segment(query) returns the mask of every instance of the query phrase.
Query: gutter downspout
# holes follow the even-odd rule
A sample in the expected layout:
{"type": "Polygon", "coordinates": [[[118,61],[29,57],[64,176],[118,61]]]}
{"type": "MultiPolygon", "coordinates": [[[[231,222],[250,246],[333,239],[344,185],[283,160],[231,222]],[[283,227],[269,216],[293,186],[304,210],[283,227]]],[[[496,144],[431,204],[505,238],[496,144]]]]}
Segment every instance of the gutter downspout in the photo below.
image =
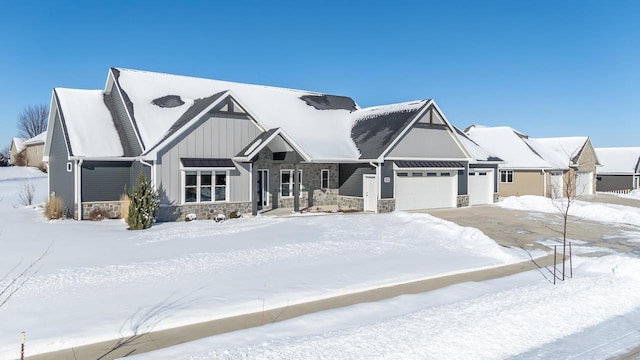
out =
{"type": "Polygon", "coordinates": [[[543,179],[543,197],[547,197],[546,193],[547,183],[547,177],[544,169],[542,169],[543,179]]]}
{"type": "Polygon", "coordinates": [[[377,194],[376,201],[376,206],[375,213],[378,213],[378,201],[381,197],[381,191],[380,170],[380,163],[379,161],[376,165],[372,160],[368,163],[375,168],[376,174],[376,190],[377,194]]]}
{"type": "Polygon", "coordinates": [[[150,169],[151,178],[150,180],[152,185],[155,190],[156,188],[156,180],[155,182],[156,175],[154,170],[155,166],[155,164],[151,164],[140,158],[138,160],[141,164],[149,167],[150,169]]]}
{"type": "Polygon", "coordinates": [[[82,220],[82,206],[81,191],[82,187],[81,168],[83,163],[83,159],[81,159],[76,162],[76,180],[77,178],[76,185],[77,183],[76,189],[77,211],[77,218],[78,220],[82,220]]]}

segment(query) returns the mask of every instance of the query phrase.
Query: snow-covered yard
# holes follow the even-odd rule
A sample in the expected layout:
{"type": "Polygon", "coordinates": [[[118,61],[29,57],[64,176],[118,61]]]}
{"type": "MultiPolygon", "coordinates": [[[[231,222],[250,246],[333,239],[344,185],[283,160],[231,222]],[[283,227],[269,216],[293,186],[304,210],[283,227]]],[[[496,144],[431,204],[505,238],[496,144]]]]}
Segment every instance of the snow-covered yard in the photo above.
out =
{"type": "MultiPolygon", "coordinates": [[[[16,358],[20,332],[26,330],[30,355],[133,334],[132,326],[150,312],[163,307],[150,322],[143,322],[141,331],[161,329],[256,311],[298,303],[383,286],[528,260],[529,254],[501,247],[476,229],[461,227],[425,214],[347,215],[278,218],[266,217],[246,218],[217,223],[209,221],[158,224],[147,231],[128,231],[123,221],[45,221],[40,210],[19,205],[17,191],[28,176],[36,186],[36,200],[43,203],[46,192],[46,178],[32,169],[0,167],[0,275],[8,271],[22,259],[25,264],[50,247],[50,253],[43,259],[41,269],[0,311],[0,358],[16,358]]],[[[537,271],[480,283],[465,283],[432,292],[319,313],[284,322],[215,337],[140,356],[146,359],[277,358],[467,358],[497,358],[540,353],[575,343],[575,349],[595,344],[588,334],[612,322],[615,329],[625,329],[614,322],[638,324],[640,301],[639,259],[615,255],[602,258],[578,259],[577,277],[554,287],[537,271]]],[[[625,343],[602,349],[621,350],[640,343],[637,334],[625,343]]]]}

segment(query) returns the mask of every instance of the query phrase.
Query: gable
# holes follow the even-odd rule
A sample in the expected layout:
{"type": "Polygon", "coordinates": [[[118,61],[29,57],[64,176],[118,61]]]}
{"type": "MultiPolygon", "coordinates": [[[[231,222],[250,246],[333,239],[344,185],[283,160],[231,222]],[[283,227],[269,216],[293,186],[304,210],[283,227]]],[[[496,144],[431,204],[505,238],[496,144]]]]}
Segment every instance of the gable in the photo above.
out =
{"type": "Polygon", "coordinates": [[[466,159],[466,155],[455,140],[451,132],[445,127],[424,127],[424,123],[418,122],[397,142],[386,157],[396,159],[408,158],[406,159],[416,158],[427,159],[425,158],[438,159],[466,159]]]}
{"type": "Polygon", "coordinates": [[[432,107],[430,107],[420,118],[418,121],[418,124],[425,125],[436,125],[447,126],[446,122],[444,120],[441,116],[438,111],[437,111],[432,107]]]}
{"type": "Polygon", "coordinates": [[[238,103],[233,97],[228,96],[224,99],[217,105],[211,110],[214,112],[219,112],[237,114],[248,114],[246,110],[240,105],[238,103]]]}

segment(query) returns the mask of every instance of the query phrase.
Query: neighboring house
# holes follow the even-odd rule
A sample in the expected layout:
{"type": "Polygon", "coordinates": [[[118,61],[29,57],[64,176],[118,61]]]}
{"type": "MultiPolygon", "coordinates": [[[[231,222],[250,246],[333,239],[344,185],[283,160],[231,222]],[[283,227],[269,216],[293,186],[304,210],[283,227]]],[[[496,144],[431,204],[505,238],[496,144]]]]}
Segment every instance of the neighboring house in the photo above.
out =
{"type": "Polygon", "coordinates": [[[545,196],[554,198],[566,196],[568,191],[570,196],[594,195],[596,186],[595,176],[597,167],[601,165],[589,138],[583,135],[582,137],[526,138],[525,141],[545,160],[552,165],[552,169],[545,172],[545,196]]]}
{"type": "Polygon", "coordinates": [[[23,142],[23,149],[25,156],[25,166],[41,167],[43,164],[43,160],[44,146],[46,138],[47,132],[45,131],[34,137],[23,142]]]}
{"type": "MultiPolygon", "coordinates": [[[[475,166],[478,162],[433,100],[425,100],[361,109],[350,97],[133,70],[111,68],[104,90],[53,89],[44,160],[49,162],[49,190],[63,200],[72,215],[86,217],[89,211],[99,207],[118,208],[121,194],[134,186],[140,173],[148,177],[162,196],[159,220],[177,220],[192,212],[203,218],[236,210],[242,213],[252,213],[280,207],[295,209],[327,205],[375,212],[461,206],[469,204],[468,182],[470,162],[475,166]]],[[[492,202],[494,197],[480,201],[492,202]]],[[[495,192],[494,186],[485,192],[495,192]]]]}
{"type": "Polygon", "coordinates": [[[620,191],[636,189],[640,188],[640,147],[616,147],[612,148],[596,148],[595,151],[602,166],[597,169],[597,183],[596,187],[597,191],[620,191]]]}
{"type": "Polygon", "coordinates": [[[568,185],[571,186],[571,195],[589,195],[595,193],[595,171],[598,161],[590,141],[588,137],[538,138],[532,138],[509,127],[488,127],[472,126],[464,130],[466,134],[479,145],[504,161],[499,166],[499,192],[500,196],[536,195],[550,197],[559,197],[567,194],[568,185]]]}
{"type": "Polygon", "coordinates": [[[17,156],[20,153],[24,150],[24,146],[23,143],[28,139],[14,137],[11,142],[10,149],[10,155],[9,164],[14,165],[16,164],[17,156]]]}
{"type": "Polygon", "coordinates": [[[470,152],[472,156],[472,160],[469,164],[468,188],[469,200],[469,205],[476,205],[497,202],[499,197],[499,164],[503,163],[502,159],[490,153],[468,137],[462,130],[455,128],[456,132],[463,144],[470,152]]]}

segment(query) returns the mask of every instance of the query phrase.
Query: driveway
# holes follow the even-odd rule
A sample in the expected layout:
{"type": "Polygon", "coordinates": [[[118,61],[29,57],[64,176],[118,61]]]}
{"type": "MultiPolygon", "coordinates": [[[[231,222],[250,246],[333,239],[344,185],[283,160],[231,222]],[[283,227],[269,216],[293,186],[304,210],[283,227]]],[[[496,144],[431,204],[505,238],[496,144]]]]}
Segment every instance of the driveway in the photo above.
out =
{"type": "MultiPolygon", "coordinates": [[[[440,209],[420,211],[465,226],[478,228],[501,245],[511,247],[519,247],[525,249],[537,249],[548,250],[549,247],[542,245],[541,242],[551,240],[562,240],[562,220],[558,214],[554,214],[506,209],[493,205],[486,205],[452,209],[440,209]]],[[[601,252],[596,248],[601,248],[605,252],[615,251],[640,255],[640,243],[628,241],[632,238],[640,239],[640,228],[628,225],[615,225],[575,218],[571,218],[568,224],[567,238],[584,241],[588,243],[581,245],[592,249],[584,249],[593,255],[601,252]]],[[[640,201],[633,200],[640,205],[640,201]]],[[[576,254],[582,252],[578,250],[576,254]]]]}

